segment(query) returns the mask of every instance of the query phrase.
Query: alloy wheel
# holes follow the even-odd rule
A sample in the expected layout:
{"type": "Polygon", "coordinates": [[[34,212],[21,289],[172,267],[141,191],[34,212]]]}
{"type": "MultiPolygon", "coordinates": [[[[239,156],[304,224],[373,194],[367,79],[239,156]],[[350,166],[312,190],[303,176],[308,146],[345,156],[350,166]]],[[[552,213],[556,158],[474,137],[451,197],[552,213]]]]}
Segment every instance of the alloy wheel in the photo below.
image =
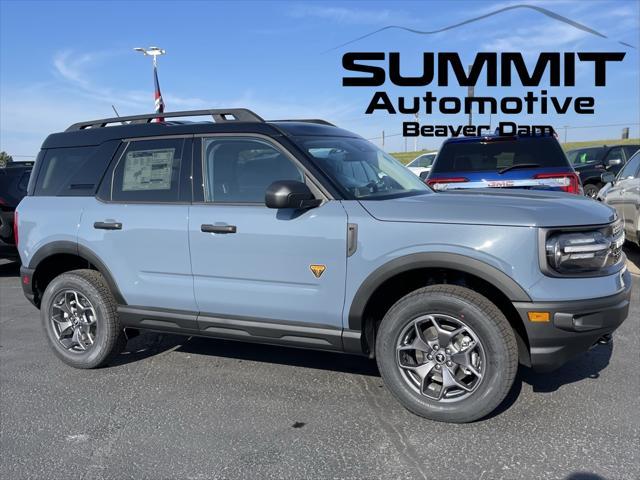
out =
{"type": "Polygon", "coordinates": [[[75,290],[65,290],[56,295],[51,305],[50,314],[50,319],[53,331],[58,341],[66,350],[77,353],[87,352],[93,345],[95,340],[97,324],[97,316],[94,308],[89,300],[82,293],[75,290]]]}
{"type": "Polygon", "coordinates": [[[399,335],[396,348],[396,362],[402,377],[413,390],[433,400],[440,402],[451,402],[463,400],[473,394],[482,382],[486,366],[486,359],[483,346],[477,334],[462,321],[451,316],[442,314],[427,314],[412,320],[399,335]]]}

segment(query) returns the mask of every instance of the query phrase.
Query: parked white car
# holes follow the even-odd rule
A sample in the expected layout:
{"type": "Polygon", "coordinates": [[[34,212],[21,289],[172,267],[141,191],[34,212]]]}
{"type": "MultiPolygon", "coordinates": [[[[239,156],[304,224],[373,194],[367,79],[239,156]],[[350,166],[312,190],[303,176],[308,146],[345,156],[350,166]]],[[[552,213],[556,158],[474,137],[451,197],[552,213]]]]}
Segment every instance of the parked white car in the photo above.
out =
{"type": "Polygon", "coordinates": [[[431,169],[434,160],[438,152],[430,152],[419,156],[409,163],[407,166],[413,173],[421,178],[426,179],[431,169]]]}
{"type": "Polygon", "coordinates": [[[640,151],[638,151],[626,164],[616,177],[610,172],[603,173],[601,178],[606,184],[598,194],[604,196],[604,202],[614,208],[617,212],[619,217],[623,222],[626,238],[640,246],[640,151]]]}

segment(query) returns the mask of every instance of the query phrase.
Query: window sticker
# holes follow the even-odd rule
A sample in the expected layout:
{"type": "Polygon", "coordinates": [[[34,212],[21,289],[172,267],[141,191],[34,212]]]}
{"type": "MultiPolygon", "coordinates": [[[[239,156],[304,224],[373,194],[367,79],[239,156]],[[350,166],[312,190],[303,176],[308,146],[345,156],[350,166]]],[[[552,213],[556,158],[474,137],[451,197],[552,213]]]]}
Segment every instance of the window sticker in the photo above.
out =
{"type": "Polygon", "coordinates": [[[125,159],[124,172],[122,191],[159,190],[169,190],[171,186],[172,170],[175,151],[175,148],[167,148],[165,149],[158,149],[135,151],[128,152],[125,159]]]}

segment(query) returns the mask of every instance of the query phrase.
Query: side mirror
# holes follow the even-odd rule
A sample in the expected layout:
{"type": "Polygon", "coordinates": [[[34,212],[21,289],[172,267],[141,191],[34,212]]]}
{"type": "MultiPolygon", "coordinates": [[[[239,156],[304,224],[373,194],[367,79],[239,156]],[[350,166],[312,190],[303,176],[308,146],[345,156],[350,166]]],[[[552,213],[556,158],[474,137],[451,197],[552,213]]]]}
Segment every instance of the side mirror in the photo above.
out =
{"type": "Polygon", "coordinates": [[[612,185],[615,181],[615,175],[611,172],[606,172],[601,174],[601,181],[606,184],[607,183],[611,183],[612,185]]]}
{"type": "Polygon", "coordinates": [[[607,165],[608,167],[617,166],[622,164],[622,159],[618,158],[612,158],[607,161],[607,165]]]}
{"type": "Polygon", "coordinates": [[[428,176],[430,172],[428,171],[424,171],[419,174],[419,178],[424,181],[426,181],[428,176]]]}
{"type": "Polygon", "coordinates": [[[315,198],[308,186],[303,182],[291,180],[284,180],[274,182],[267,188],[265,196],[265,203],[268,208],[281,209],[285,208],[302,209],[307,209],[316,207],[320,205],[321,200],[315,198]]]}

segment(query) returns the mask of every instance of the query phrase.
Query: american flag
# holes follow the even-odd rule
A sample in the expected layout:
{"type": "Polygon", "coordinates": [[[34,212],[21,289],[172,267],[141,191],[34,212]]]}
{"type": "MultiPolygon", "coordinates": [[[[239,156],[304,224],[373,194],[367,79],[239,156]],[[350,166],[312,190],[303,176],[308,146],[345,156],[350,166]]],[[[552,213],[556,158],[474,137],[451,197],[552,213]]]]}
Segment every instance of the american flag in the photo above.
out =
{"type": "MultiPolygon", "coordinates": [[[[154,64],[154,73],[155,95],[155,113],[164,113],[164,103],[160,89],[157,73],[157,68],[154,64]]],[[[158,117],[154,120],[157,122],[164,122],[164,117],[158,117]]]]}

